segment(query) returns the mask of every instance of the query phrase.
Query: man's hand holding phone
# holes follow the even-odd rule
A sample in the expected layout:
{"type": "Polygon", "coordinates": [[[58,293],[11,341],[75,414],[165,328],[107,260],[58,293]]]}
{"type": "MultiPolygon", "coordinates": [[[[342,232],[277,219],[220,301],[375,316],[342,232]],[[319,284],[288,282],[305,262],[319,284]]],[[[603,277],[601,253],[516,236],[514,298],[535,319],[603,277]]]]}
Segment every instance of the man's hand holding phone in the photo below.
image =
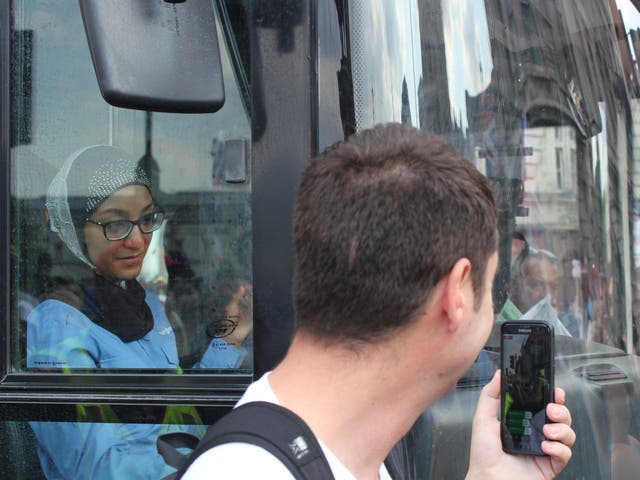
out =
{"type": "Polygon", "coordinates": [[[546,406],[546,413],[550,423],[544,424],[543,433],[547,439],[542,442],[541,447],[546,456],[513,455],[503,451],[500,432],[500,423],[498,419],[498,412],[500,408],[500,370],[498,370],[490,383],[483,388],[473,421],[469,469],[466,479],[495,479],[546,480],[554,478],[565,468],[572,455],[571,448],[575,444],[576,434],[571,428],[571,414],[564,404],[565,392],[560,388],[555,388],[555,401],[546,406]]]}

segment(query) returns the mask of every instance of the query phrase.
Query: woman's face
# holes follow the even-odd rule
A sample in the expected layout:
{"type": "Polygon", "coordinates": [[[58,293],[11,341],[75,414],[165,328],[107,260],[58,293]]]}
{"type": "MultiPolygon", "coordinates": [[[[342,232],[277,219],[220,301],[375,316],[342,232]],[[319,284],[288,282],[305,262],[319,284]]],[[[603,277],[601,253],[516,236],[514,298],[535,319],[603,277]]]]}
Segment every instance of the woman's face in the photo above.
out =
{"type": "MultiPolygon", "coordinates": [[[[151,241],[152,233],[144,234],[135,225],[129,236],[121,240],[111,241],[105,238],[102,226],[86,222],[84,229],[84,237],[89,258],[96,267],[97,271],[104,276],[116,280],[128,280],[135,279],[141,271],[144,257],[151,241]]],[[[128,220],[135,221],[154,210],[153,200],[148,189],[140,185],[129,185],[116,191],[99,206],[90,216],[91,220],[103,223],[119,220],[128,220]]]]}

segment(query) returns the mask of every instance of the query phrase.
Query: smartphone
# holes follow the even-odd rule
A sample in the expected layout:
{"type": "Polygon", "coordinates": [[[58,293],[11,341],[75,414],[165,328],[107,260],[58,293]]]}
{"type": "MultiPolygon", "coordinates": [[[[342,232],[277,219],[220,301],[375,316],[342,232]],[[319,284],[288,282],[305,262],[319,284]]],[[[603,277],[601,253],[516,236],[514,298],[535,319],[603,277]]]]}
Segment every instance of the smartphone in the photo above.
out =
{"type": "Polygon", "coordinates": [[[509,453],[532,455],[545,455],[541,449],[541,444],[544,439],[543,427],[548,421],[546,414],[547,403],[553,402],[554,382],[554,331],[551,325],[543,321],[511,321],[501,324],[501,438],[503,450],[509,453]]]}

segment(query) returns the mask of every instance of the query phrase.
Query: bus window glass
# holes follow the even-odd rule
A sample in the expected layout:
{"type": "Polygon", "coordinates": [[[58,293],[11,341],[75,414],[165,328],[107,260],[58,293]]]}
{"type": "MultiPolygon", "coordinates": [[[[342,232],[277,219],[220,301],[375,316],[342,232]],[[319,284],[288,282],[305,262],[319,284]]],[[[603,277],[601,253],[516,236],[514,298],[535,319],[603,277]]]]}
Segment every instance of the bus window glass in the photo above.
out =
{"type": "MultiPolygon", "coordinates": [[[[443,136],[461,151],[494,184],[499,213],[499,265],[493,288],[495,327],[472,369],[459,380],[457,389],[423,414],[405,442],[420,454],[415,466],[421,478],[455,478],[464,476],[466,466],[457,453],[469,442],[470,429],[463,440],[459,426],[471,423],[473,405],[480,390],[498,368],[500,323],[506,320],[531,319],[549,321],[556,332],[556,384],[565,387],[579,437],[566,478],[623,478],[638,471],[639,452],[640,426],[636,421],[637,400],[640,298],[639,280],[640,218],[638,149],[640,24],[639,11],[630,0],[605,0],[540,2],[425,0],[402,3],[379,0],[372,2],[343,2],[348,11],[348,41],[332,52],[334,61],[344,54],[350,60],[352,84],[336,83],[342,97],[352,91],[354,126],[359,131],[377,123],[401,121],[443,136]]],[[[338,138],[335,110],[320,113],[319,134],[322,146],[338,138]]],[[[320,98],[336,84],[331,73],[319,71],[320,98]]],[[[340,27],[340,7],[321,20],[340,27]]],[[[348,114],[341,99],[342,134],[348,135],[348,114]]],[[[331,55],[331,43],[319,41],[319,55],[331,55]]]]}
{"type": "Polygon", "coordinates": [[[251,167],[251,135],[246,86],[238,80],[248,60],[241,61],[236,52],[249,53],[233,44],[233,26],[218,25],[223,61],[226,96],[225,106],[216,114],[184,115],[127,110],[109,106],[100,96],[77,2],[14,2],[11,11],[12,108],[11,189],[11,367],[13,371],[52,372],[79,369],[144,369],[195,371],[202,369],[248,373],[252,372],[251,167]],[[148,340],[153,346],[151,355],[143,343],[148,340]]]}
{"type": "MultiPolygon", "coordinates": [[[[11,40],[10,258],[10,373],[43,373],[58,379],[69,373],[186,373],[251,374],[253,370],[251,228],[251,132],[248,101],[248,53],[244,2],[217,2],[218,10],[232,4],[238,24],[227,15],[217,15],[227,102],[216,114],[182,115],[111,108],[100,95],[89,52],[78,2],[13,1],[10,8],[11,40]]],[[[151,407],[74,404],[60,406],[57,415],[0,422],[0,433],[7,451],[16,453],[8,474],[20,478],[160,478],[174,471],[157,452],[155,441],[162,433],[181,432],[201,436],[205,430],[199,410],[192,406],[174,405],[151,407]]],[[[95,382],[96,374],[81,377],[95,382]]]]}
{"type": "MultiPolygon", "coordinates": [[[[500,212],[500,266],[493,292],[498,322],[508,318],[545,318],[554,324],[558,334],[599,342],[633,353],[634,327],[635,268],[630,268],[634,242],[630,219],[634,211],[628,199],[633,197],[632,118],[638,86],[635,52],[639,45],[637,27],[628,24],[629,41],[618,41],[606,27],[623,26],[621,12],[627,12],[628,23],[638,16],[630,2],[620,2],[622,10],[611,9],[608,2],[592,0],[587,13],[571,0],[540,5],[492,1],[472,5],[458,0],[425,0],[400,6],[384,0],[365,6],[359,2],[349,2],[351,61],[355,123],[357,131],[381,122],[402,121],[444,136],[495,183],[500,212]],[[401,55],[380,55],[382,41],[397,48],[401,55]]],[[[332,135],[330,114],[321,119],[319,136],[332,135]]],[[[330,84],[320,76],[319,85],[330,84]]]]}

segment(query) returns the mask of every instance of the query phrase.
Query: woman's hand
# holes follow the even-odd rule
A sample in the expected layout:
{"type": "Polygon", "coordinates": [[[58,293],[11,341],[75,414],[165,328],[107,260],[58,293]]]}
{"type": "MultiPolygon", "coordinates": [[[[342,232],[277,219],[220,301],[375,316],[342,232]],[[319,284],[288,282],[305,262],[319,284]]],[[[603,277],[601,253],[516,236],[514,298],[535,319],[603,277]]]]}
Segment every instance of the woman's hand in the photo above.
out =
{"type": "Polygon", "coordinates": [[[228,335],[222,338],[229,344],[236,347],[240,346],[241,344],[251,332],[253,327],[253,307],[252,290],[250,284],[242,284],[232,296],[224,311],[224,317],[232,320],[236,325],[233,331],[228,335]]]}
{"type": "Polygon", "coordinates": [[[498,370],[490,383],[483,388],[474,417],[471,442],[470,463],[467,479],[490,479],[549,480],[556,477],[566,466],[572,455],[571,449],[576,439],[575,433],[571,428],[571,415],[565,404],[565,391],[559,388],[555,388],[555,402],[548,405],[546,411],[548,417],[553,423],[545,424],[542,431],[547,439],[541,443],[541,447],[546,456],[511,455],[502,450],[500,435],[500,423],[497,418],[500,401],[500,371],[498,370]]]}

